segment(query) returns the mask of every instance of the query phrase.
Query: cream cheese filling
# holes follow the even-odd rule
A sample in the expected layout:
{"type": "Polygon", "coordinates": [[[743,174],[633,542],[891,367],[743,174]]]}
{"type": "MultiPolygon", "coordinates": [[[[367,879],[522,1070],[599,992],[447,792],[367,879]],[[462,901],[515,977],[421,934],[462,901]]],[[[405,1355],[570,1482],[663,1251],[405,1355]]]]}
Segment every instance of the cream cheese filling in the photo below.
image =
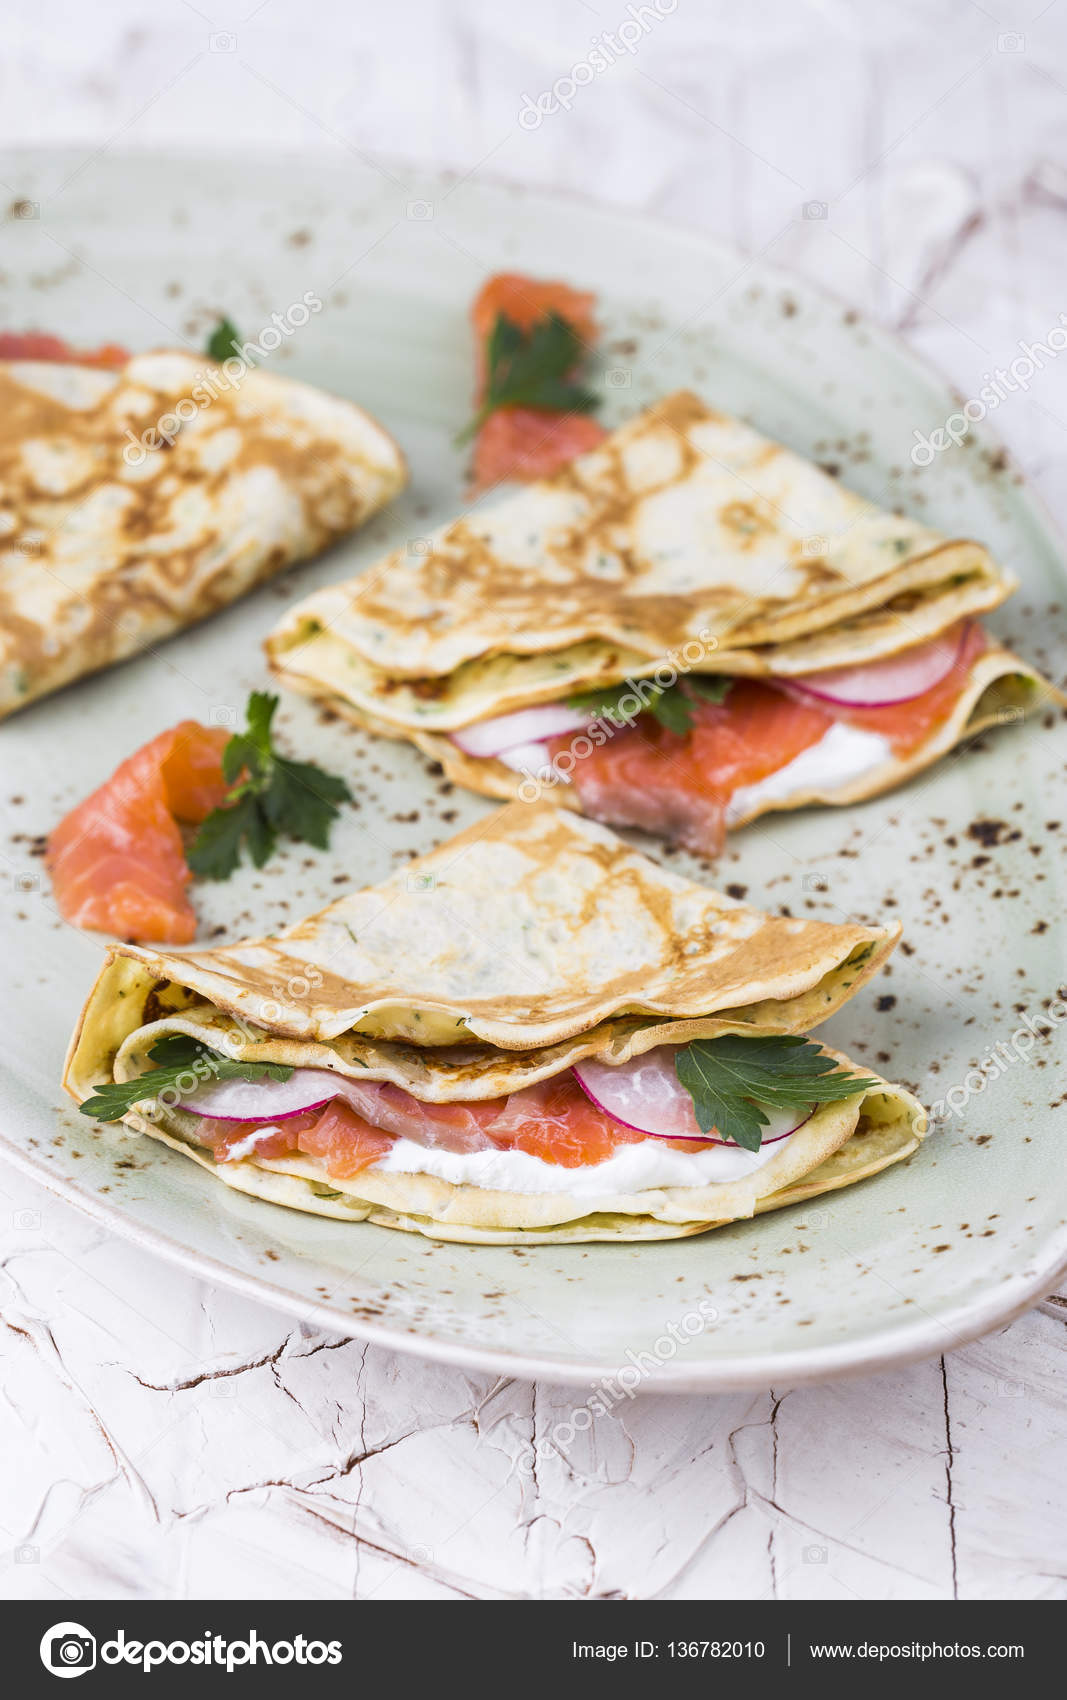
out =
{"type": "Polygon", "coordinates": [[[843,721],[835,721],[822,738],[777,771],[750,785],[740,787],[732,794],[727,811],[727,823],[731,824],[762,808],[787,801],[794,796],[835,790],[858,780],[882,766],[892,757],[892,746],[885,736],[857,728],[843,721]]]}
{"type": "MultiPolygon", "coordinates": [[[[619,1147],[601,1163],[567,1167],[518,1150],[487,1150],[460,1152],[422,1146],[404,1136],[396,1136],[390,1150],[365,1172],[379,1174],[428,1174],[457,1185],[466,1184],[486,1189],[532,1194],[562,1194],[584,1197],[624,1194],[659,1188],[709,1185],[742,1179],[761,1168],[785,1148],[792,1135],[766,1144],[754,1154],[738,1146],[717,1144],[682,1152],[654,1138],[619,1147]]],[[[278,1131],[278,1126],[264,1126],[253,1131],[228,1153],[227,1160],[254,1159],[258,1140],[278,1131]]],[[[358,1191],[359,1175],[350,1180],[351,1190],[358,1191]]]]}

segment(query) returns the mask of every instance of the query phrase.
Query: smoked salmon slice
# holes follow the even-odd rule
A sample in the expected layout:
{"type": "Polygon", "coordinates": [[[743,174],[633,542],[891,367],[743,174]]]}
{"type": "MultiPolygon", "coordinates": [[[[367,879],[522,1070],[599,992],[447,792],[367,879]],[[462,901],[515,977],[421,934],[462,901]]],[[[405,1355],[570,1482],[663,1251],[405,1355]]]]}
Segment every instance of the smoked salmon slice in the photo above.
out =
{"type": "Polygon", "coordinates": [[[552,476],[576,457],[598,446],[607,434],[603,426],[587,414],[554,414],[530,408],[514,406],[501,408],[489,416],[480,429],[474,447],[472,493],[477,493],[505,480],[531,481],[552,476]]]}
{"type": "MultiPolygon", "coordinates": [[[[950,715],[988,641],[977,621],[966,634],[953,667],[932,688],[906,701],[870,708],[815,700],[763,682],[741,679],[734,683],[721,703],[692,700],[692,724],[687,734],[675,733],[647,714],[616,732],[574,764],[572,777],[584,814],[609,825],[641,828],[663,835],[696,852],[715,855],[723,848],[728,806],[734,793],[779,772],[840,722],[886,737],[897,758],[911,756],[950,715]]],[[[553,757],[568,747],[571,735],[548,740],[553,757]]]]}
{"type": "Polygon", "coordinates": [[[324,1159],[329,1173],[336,1178],[350,1178],[375,1162],[389,1150],[394,1141],[394,1137],[374,1127],[343,1101],[335,1100],[317,1113],[313,1127],[297,1134],[299,1148],[309,1154],[324,1159]]]}
{"type": "Polygon", "coordinates": [[[118,345],[105,344],[95,350],[79,351],[63,340],[45,333],[29,332],[25,333],[0,333],[0,360],[30,360],[46,362],[74,363],[107,368],[124,366],[130,357],[129,352],[118,345]]]}
{"type": "Polygon", "coordinates": [[[647,1136],[614,1120],[590,1101],[570,1071],[512,1094],[489,1126],[490,1137],[497,1148],[521,1151],[551,1163],[570,1168],[603,1162],[620,1146],[643,1141],[647,1136]]]}
{"type": "Polygon", "coordinates": [[[376,1128],[342,1100],[335,1100],[324,1107],[284,1118],[274,1126],[263,1119],[247,1121],[201,1118],[197,1128],[197,1141],[212,1150],[218,1162],[233,1161],[243,1157],[281,1159],[302,1153],[324,1159],[329,1173],[336,1178],[351,1178],[385,1154],[393,1143],[393,1136],[376,1128]]]}
{"type": "Polygon", "coordinates": [[[221,755],[231,733],[188,720],[160,734],[124,761],[107,781],[68,814],[49,837],[46,857],[60,914],[75,925],[137,941],[188,944],[195,936],[196,918],[186,892],[192,877],[185,858],[179,821],[196,825],[224,802],[229,788],[222,774],[221,755]]]}
{"type": "MultiPolygon", "coordinates": [[[[552,475],[578,455],[596,447],[607,434],[604,428],[587,414],[549,411],[526,406],[511,405],[498,408],[480,427],[474,447],[472,493],[480,492],[499,482],[509,480],[529,481],[552,475]]],[[[556,313],[573,327],[583,345],[591,349],[600,334],[595,319],[595,297],[557,281],[538,280],[519,274],[497,274],[489,279],[475,299],[471,311],[477,350],[477,403],[483,402],[486,382],[488,342],[501,314],[527,333],[546,315],[556,313]]]]}
{"type": "MultiPolygon", "coordinates": [[[[779,770],[821,738],[832,723],[832,715],[820,707],[810,707],[753,681],[739,680],[721,703],[692,701],[692,725],[689,733],[675,733],[647,714],[609,737],[574,766],[573,779],[584,813],[596,820],[658,832],[693,850],[713,854],[721,850],[725,835],[726,812],[732,793],[779,770]]],[[[553,754],[566,747],[568,738],[550,741],[553,754]]]]}
{"type": "Polygon", "coordinates": [[[374,1122],[339,1097],[323,1107],[282,1119],[275,1127],[262,1121],[239,1122],[202,1118],[196,1136],[222,1162],[244,1156],[278,1158],[302,1153],[322,1159],[331,1177],[351,1178],[386,1154],[399,1134],[426,1148],[442,1147],[455,1151],[517,1150],[569,1169],[602,1162],[621,1146],[640,1142],[648,1136],[621,1124],[591,1102],[570,1070],[555,1078],[515,1092],[502,1099],[441,1104],[423,1103],[394,1085],[367,1084],[367,1105],[374,1122]]]}

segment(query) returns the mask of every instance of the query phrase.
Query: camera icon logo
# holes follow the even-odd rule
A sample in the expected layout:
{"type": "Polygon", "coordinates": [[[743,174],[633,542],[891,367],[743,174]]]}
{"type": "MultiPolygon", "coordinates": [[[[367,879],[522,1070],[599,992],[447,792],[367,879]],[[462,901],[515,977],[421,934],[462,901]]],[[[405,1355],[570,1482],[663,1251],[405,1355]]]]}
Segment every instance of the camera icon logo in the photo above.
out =
{"type": "Polygon", "coordinates": [[[96,1667],[96,1641],[90,1631],[76,1622],[60,1622],[45,1632],[40,1645],[40,1656],[45,1668],[58,1677],[69,1678],[78,1676],[96,1667]]]}
{"type": "Polygon", "coordinates": [[[424,537],[408,539],[406,552],[409,558],[421,558],[430,556],[433,552],[433,544],[432,539],[424,537]]]}
{"type": "Polygon", "coordinates": [[[417,893],[432,891],[436,888],[436,879],[433,873],[413,873],[406,876],[405,885],[407,891],[417,893]]]}
{"type": "Polygon", "coordinates": [[[826,1547],[821,1545],[813,1545],[804,1548],[802,1552],[803,1562],[811,1564],[826,1564],[828,1560],[828,1552],[826,1547]]]}
{"type": "Polygon", "coordinates": [[[422,200],[407,202],[406,213],[409,220],[424,221],[431,220],[434,215],[433,204],[422,200]]]}
{"type": "Polygon", "coordinates": [[[608,370],[605,375],[605,380],[609,388],[618,389],[629,389],[631,385],[631,370],[627,368],[615,367],[608,370]]]}
{"type": "Polygon", "coordinates": [[[15,202],[12,210],[15,218],[22,220],[35,220],[40,218],[40,204],[34,201],[22,199],[15,202]]]}
{"type": "Polygon", "coordinates": [[[209,39],[209,50],[214,53],[232,53],[236,51],[237,43],[236,38],[231,32],[221,31],[211,35],[209,39]]]}
{"type": "Polygon", "coordinates": [[[236,727],[238,722],[238,716],[236,708],[228,705],[212,705],[208,712],[208,723],[213,726],[222,727],[236,727]]]}
{"type": "Polygon", "coordinates": [[[1026,52],[1026,39],[1024,35],[1013,31],[1008,31],[998,35],[996,39],[996,48],[998,52],[1016,54],[1026,52]]]}
{"type": "Polygon", "coordinates": [[[822,201],[809,201],[804,203],[802,211],[805,220],[826,220],[828,216],[828,204],[822,201]]]}

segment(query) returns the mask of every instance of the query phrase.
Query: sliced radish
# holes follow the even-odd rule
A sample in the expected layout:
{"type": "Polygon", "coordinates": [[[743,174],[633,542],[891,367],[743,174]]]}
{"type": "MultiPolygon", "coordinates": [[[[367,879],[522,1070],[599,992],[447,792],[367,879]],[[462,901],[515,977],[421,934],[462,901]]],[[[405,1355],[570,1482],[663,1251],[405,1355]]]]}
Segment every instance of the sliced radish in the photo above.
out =
{"type": "MultiPolygon", "coordinates": [[[[695,1116],[692,1097],[679,1080],[675,1068],[676,1047],[660,1047],[618,1066],[587,1060],[572,1070],[589,1099],[614,1119],[632,1129],[657,1138],[690,1140],[704,1144],[733,1144],[701,1132],[695,1116]]],[[[813,1104],[802,1114],[796,1110],[767,1110],[769,1121],[763,1132],[763,1146],[786,1137],[808,1121],[817,1106],[813,1104]]]]}
{"type": "Polygon", "coordinates": [[[450,733],[451,739],[466,754],[487,759],[531,742],[539,743],[546,738],[586,727],[592,717],[588,712],[572,709],[560,702],[539,706],[496,717],[450,733]]]}
{"type": "Polygon", "coordinates": [[[372,1127],[393,1135],[409,1137],[421,1144],[461,1151],[489,1148],[491,1141],[482,1128],[498,1111],[499,1106],[478,1101],[426,1105],[399,1087],[388,1082],[352,1079],[330,1070],[297,1069],[286,1082],[232,1080],[207,1085],[187,1101],[183,1108],[217,1124],[262,1122],[273,1127],[307,1112],[316,1111],[340,1098],[372,1127]]]}
{"type": "Polygon", "coordinates": [[[948,676],[960,661],[973,630],[971,622],[964,622],[931,641],[892,657],[860,666],[840,668],[774,681],[782,689],[821,701],[860,708],[876,708],[910,700],[927,692],[948,676]]]}
{"type": "Polygon", "coordinates": [[[199,1089],[182,1107],[197,1115],[223,1121],[250,1121],[261,1116],[274,1122],[321,1107],[337,1095],[344,1095],[345,1080],[329,1071],[312,1069],[296,1069],[286,1081],[266,1079],[257,1081],[234,1079],[212,1082],[199,1089]]]}

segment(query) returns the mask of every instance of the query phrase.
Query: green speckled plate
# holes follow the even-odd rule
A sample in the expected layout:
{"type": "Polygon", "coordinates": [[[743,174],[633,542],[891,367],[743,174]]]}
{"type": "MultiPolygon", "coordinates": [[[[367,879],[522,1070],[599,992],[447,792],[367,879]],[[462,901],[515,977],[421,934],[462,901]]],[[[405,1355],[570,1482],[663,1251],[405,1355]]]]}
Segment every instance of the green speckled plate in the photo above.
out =
{"type": "MultiPolygon", "coordinates": [[[[220,719],[264,679],[259,644],[285,601],[346,573],[457,509],[463,474],[450,441],[467,410],[472,375],[464,309],[486,270],[505,267],[564,276],[600,294],[607,328],[607,409],[614,418],[683,383],[824,463],[870,496],[987,541],[1024,584],[993,627],[1052,672],[1064,639],[1062,566],[1042,516],[994,445],[979,440],[916,471],[908,460],[915,427],[929,431],[954,407],[949,388],[894,342],[810,287],[681,230],[496,186],[305,160],[253,162],[57,154],[8,157],[1,174],[31,213],[6,222],[0,324],[140,347],[191,340],[224,308],[249,335],[310,289],[328,305],[276,358],[283,369],[364,402],[397,434],[412,460],[411,491],[358,539],[156,652],[70,690],[1,726],[5,1034],[0,1074],[0,1128],[8,1156],[145,1249],[316,1323],[457,1364],[583,1384],[622,1370],[662,1389],[709,1390],[817,1379],[940,1352],[1006,1320],[1052,1288],[1067,1265],[1062,1139],[1065,1041],[1056,1025],[1030,1047],[1021,1023],[1041,1017],[1063,974],[1063,861],[1056,822],[1067,817],[1058,724],[1007,728],[891,797],[854,809],[769,818],[735,837],[713,877],[767,906],[832,919],[901,917],[907,942],[886,976],[822,1031],[832,1042],[944,1107],[923,1150],[908,1164],[838,1195],[699,1238],[634,1246],[474,1249],[300,1216],[232,1194],[174,1153],[91,1127],[63,1103],[57,1084],[66,1040],[99,961],[102,941],[64,926],[53,907],[35,841],[136,744],[185,715],[220,719]]],[[[310,705],[288,701],[281,722],[297,748],[350,775],[359,800],[326,856],[295,853],[197,895],[206,934],[221,939],[273,928],[459,830],[489,805],[447,789],[412,748],[320,724],[310,705]]]]}

